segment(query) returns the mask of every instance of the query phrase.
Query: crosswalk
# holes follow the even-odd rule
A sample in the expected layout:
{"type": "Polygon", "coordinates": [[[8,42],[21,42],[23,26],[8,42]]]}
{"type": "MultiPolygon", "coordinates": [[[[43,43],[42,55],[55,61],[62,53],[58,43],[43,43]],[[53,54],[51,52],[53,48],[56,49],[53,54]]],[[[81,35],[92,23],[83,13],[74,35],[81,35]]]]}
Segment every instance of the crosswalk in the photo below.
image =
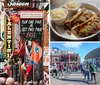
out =
{"type": "Polygon", "coordinates": [[[84,78],[83,74],[79,74],[73,73],[69,75],[68,78],[69,79],[84,79],[84,78]]]}

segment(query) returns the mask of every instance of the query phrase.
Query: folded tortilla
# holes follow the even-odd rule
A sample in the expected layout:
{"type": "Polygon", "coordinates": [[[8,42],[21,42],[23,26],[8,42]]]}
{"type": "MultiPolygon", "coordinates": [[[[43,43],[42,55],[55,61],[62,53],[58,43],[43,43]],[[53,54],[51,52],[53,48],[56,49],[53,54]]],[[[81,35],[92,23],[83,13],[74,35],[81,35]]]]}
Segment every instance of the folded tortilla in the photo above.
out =
{"type": "Polygon", "coordinates": [[[85,8],[82,9],[77,13],[69,20],[66,20],[63,25],[64,25],[64,28],[67,29],[71,30],[73,27],[81,24],[85,22],[90,19],[90,17],[94,16],[95,15],[92,11],[88,10],[85,8]]]}
{"type": "Polygon", "coordinates": [[[100,30],[100,18],[94,15],[94,16],[90,18],[90,19],[83,23],[72,28],[72,32],[75,36],[80,37],[86,37],[90,35],[94,34],[100,30]]]}

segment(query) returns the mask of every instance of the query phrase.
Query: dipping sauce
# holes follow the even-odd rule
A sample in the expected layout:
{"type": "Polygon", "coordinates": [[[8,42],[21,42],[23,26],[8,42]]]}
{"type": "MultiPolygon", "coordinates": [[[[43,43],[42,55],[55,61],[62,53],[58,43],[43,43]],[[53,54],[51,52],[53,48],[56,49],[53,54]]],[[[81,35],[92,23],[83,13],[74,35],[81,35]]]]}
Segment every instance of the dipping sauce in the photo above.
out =
{"type": "Polygon", "coordinates": [[[65,10],[61,9],[58,8],[58,9],[51,10],[51,18],[54,19],[60,19],[66,17],[67,13],[66,14],[65,10]]]}
{"type": "Polygon", "coordinates": [[[68,0],[66,3],[66,7],[70,10],[76,10],[80,7],[80,3],[76,0],[68,0]]]}

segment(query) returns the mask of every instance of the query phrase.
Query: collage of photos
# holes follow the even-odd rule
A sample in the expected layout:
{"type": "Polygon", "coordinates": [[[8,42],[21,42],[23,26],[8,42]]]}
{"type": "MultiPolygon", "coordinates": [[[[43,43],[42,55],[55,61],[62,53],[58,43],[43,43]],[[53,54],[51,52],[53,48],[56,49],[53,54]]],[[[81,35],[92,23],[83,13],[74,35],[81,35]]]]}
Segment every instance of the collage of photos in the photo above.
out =
{"type": "Polygon", "coordinates": [[[100,85],[100,0],[0,0],[0,85],[100,85]]]}
{"type": "Polygon", "coordinates": [[[47,0],[0,0],[0,85],[49,85],[49,28],[47,24],[47,17],[49,9],[49,1],[47,0]]]}

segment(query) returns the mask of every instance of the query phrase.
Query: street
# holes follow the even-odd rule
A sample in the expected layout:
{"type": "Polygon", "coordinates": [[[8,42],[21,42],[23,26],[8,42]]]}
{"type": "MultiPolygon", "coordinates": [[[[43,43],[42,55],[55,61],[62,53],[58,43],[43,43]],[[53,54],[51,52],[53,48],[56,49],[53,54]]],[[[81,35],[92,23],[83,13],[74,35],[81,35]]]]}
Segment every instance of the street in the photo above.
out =
{"type": "Polygon", "coordinates": [[[78,73],[74,72],[70,74],[68,73],[64,73],[64,78],[63,79],[51,78],[50,83],[51,81],[51,85],[100,85],[100,73],[98,71],[97,76],[97,84],[91,83],[88,84],[84,79],[83,73],[82,75],[79,71],[78,73]]]}

